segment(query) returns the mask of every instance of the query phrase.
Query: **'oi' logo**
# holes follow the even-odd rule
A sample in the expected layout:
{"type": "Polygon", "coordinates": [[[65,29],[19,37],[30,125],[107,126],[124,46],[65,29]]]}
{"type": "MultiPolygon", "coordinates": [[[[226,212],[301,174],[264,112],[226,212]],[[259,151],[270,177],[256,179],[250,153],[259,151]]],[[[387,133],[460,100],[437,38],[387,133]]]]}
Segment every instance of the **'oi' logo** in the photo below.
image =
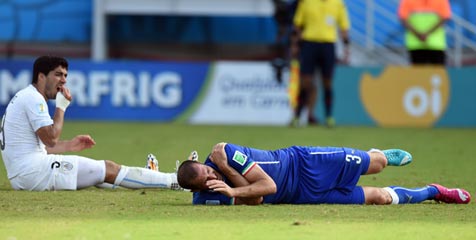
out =
{"type": "Polygon", "coordinates": [[[391,66],[386,68],[382,74],[376,78],[368,74],[364,74],[360,83],[360,95],[365,108],[371,117],[377,122],[379,126],[409,126],[430,127],[443,115],[448,103],[450,86],[447,73],[444,67],[431,66],[407,67],[391,66]]]}

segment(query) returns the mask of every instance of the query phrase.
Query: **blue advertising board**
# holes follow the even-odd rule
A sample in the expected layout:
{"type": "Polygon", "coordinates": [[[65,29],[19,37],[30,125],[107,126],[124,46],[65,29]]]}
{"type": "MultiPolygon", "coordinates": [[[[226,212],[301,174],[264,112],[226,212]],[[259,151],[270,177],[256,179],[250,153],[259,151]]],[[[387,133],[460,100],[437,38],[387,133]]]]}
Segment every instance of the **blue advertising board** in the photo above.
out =
{"type": "MultiPolygon", "coordinates": [[[[287,81],[282,84],[276,82],[272,68],[268,62],[167,62],[121,61],[96,62],[77,60],[70,61],[67,84],[73,96],[73,101],[67,111],[66,118],[74,120],[139,121],[156,121],[160,122],[183,121],[195,124],[243,124],[266,125],[287,125],[293,116],[287,98],[287,81]]],[[[355,125],[389,127],[476,127],[476,67],[467,67],[461,68],[393,66],[377,67],[357,67],[339,66],[336,70],[334,80],[334,117],[338,125],[355,125]]],[[[32,61],[0,61],[0,114],[2,114],[12,96],[31,82],[31,71],[32,61]]],[[[323,119],[323,95],[319,94],[320,100],[315,109],[319,119],[323,119]]],[[[54,107],[50,107],[51,114],[54,107]]]]}
{"type": "MultiPolygon", "coordinates": [[[[181,115],[194,101],[204,85],[209,65],[208,63],[189,63],[124,61],[97,63],[86,61],[69,61],[69,68],[67,80],[67,86],[74,97],[66,115],[67,119],[118,120],[164,121],[172,121],[181,115]]],[[[0,112],[4,112],[10,98],[19,90],[31,83],[31,75],[32,61],[0,61],[0,112]]]]}

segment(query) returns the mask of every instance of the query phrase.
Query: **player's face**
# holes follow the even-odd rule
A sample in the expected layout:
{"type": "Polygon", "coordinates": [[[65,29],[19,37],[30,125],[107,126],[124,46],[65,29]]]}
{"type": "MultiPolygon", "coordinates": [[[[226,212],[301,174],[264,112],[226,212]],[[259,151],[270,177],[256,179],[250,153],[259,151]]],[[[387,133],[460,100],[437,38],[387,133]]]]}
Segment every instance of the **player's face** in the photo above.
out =
{"type": "Polygon", "coordinates": [[[56,97],[57,92],[62,91],[63,88],[66,83],[67,71],[66,69],[60,66],[58,66],[58,67],[51,71],[50,71],[46,77],[45,96],[46,94],[47,99],[55,99],[56,97]]]}
{"type": "Polygon", "coordinates": [[[209,166],[201,164],[196,164],[198,174],[196,180],[196,186],[199,188],[196,190],[209,190],[209,189],[206,183],[210,180],[223,180],[223,179],[222,175],[209,166]]]}

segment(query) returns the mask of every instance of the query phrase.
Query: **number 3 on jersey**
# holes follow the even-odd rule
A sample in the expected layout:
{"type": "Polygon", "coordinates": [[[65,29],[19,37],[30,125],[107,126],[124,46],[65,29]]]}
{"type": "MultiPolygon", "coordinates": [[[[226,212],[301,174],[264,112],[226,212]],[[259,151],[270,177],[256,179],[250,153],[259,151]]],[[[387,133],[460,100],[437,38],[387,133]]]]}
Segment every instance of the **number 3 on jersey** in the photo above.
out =
{"type": "Polygon", "coordinates": [[[5,143],[4,126],[6,115],[6,111],[4,115],[3,115],[0,127],[0,136],[1,134],[0,141],[0,149],[3,150],[5,149],[5,143]]]}
{"type": "Polygon", "coordinates": [[[361,157],[360,157],[356,155],[346,154],[346,158],[345,158],[347,162],[355,161],[356,164],[360,164],[361,162],[361,157]]]}

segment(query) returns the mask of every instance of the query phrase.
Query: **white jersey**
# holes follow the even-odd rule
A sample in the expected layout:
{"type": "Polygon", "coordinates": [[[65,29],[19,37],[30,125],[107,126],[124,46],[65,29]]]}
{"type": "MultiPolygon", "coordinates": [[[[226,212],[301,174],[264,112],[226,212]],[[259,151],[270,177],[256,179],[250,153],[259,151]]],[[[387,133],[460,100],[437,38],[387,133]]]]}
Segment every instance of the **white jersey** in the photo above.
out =
{"type": "MultiPolygon", "coordinates": [[[[66,155],[48,154],[45,146],[35,132],[42,127],[51,125],[54,123],[48,111],[47,102],[32,84],[28,87],[18,92],[12,99],[8,105],[0,126],[0,144],[2,151],[2,156],[12,188],[18,190],[32,190],[36,191],[53,190],[74,190],[88,187],[103,183],[106,175],[106,162],[74,155],[66,155]]],[[[115,180],[119,186],[131,188],[158,187],[169,188],[178,182],[175,173],[168,174],[141,168],[133,168],[122,166],[119,175],[115,180]]]]}
{"type": "Polygon", "coordinates": [[[10,179],[20,174],[29,174],[24,170],[32,167],[30,165],[35,165],[35,161],[41,161],[47,156],[47,152],[45,146],[36,134],[36,132],[39,128],[53,124],[53,121],[48,111],[48,106],[46,101],[33,85],[30,85],[17,93],[12,99],[8,105],[5,113],[3,117],[0,136],[0,141],[2,141],[2,157],[8,174],[8,178],[10,179]]]}

